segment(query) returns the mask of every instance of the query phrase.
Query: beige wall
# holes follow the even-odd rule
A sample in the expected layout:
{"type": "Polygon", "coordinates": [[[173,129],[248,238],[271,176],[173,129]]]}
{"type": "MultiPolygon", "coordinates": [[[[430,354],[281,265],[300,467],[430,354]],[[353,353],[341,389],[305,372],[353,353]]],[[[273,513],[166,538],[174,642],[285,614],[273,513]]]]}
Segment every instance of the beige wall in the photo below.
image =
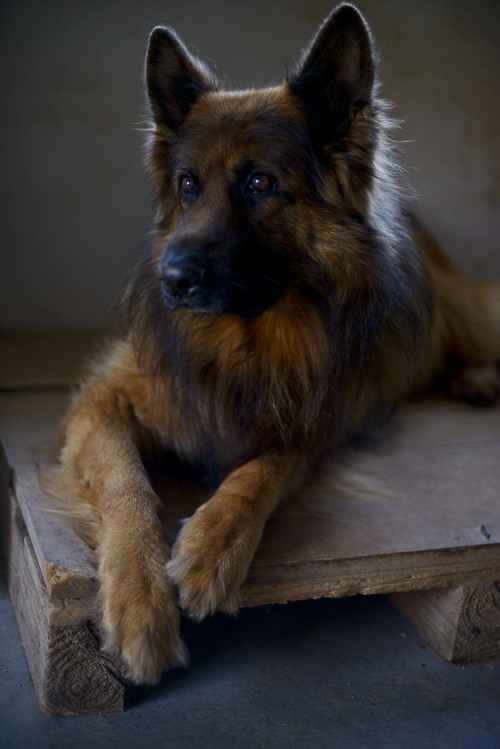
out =
{"type": "MultiPolygon", "coordinates": [[[[5,329],[30,329],[104,326],[109,320],[108,311],[145,232],[149,215],[148,198],[141,165],[141,138],[136,128],[141,122],[143,100],[141,77],[146,41],[150,28],[159,23],[171,25],[236,86],[280,80],[285,61],[296,54],[334,3],[318,0],[253,0],[249,3],[219,0],[79,0],[3,0],[0,6],[0,54],[2,58],[1,223],[0,322],[5,329]]],[[[409,140],[405,159],[420,197],[420,212],[460,267],[476,275],[500,275],[500,8],[499,0],[365,0],[360,4],[382,52],[383,95],[397,102],[395,113],[407,121],[401,137],[409,140]]]]}

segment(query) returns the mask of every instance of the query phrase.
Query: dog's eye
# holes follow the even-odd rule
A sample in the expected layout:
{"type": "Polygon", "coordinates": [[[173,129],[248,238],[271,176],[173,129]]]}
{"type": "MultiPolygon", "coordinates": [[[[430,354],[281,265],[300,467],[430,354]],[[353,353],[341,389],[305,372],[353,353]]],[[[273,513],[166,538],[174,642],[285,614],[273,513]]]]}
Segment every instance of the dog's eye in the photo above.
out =
{"type": "Polygon", "coordinates": [[[275,184],[271,177],[263,173],[254,173],[251,177],[248,183],[248,191],[252,194],[262,196],[268,195],[273,192],[275,184]]]}
{"type": "Polygon", "coordinates": [[[183,175],[179,181],[179,187],[181,195],[186,198],[192,198],[196,195],[197,189],[195,181],[190,175],[183,175]]]}

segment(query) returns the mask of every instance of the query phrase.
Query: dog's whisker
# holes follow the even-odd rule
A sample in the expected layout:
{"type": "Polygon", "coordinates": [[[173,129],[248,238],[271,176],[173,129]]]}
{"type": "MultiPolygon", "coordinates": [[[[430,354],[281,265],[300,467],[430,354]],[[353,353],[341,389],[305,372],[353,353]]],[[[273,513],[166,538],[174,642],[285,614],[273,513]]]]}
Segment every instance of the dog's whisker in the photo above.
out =
{"type": "Polygon", "coordinates": [[[259,296],[259,292],[239,282],[232,280],[230,282],[231,285],[242,289],[248,293],[255,296],[259,296]]]}
{"type": "Polygon", "coordinates": [[[269,282],[279,287],[284,289],[288,288],[288,283],[269,276],[260,273],[259,277],[264,280],[269,282]]]}

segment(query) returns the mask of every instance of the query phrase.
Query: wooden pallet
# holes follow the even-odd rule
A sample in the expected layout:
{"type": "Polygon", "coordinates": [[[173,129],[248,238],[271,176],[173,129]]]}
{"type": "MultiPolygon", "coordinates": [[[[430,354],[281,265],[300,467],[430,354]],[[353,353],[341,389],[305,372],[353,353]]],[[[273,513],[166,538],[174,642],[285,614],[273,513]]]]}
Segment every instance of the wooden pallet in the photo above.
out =
{"type": "MultiPolygon", "coordinates": [[[[479,660],[500,657],[500,408],[482,409],[438,399],[412,401],[399,412],[389,441],[352,448],[339,465],[330,465],[273,513],[241,593],[244,606],[359,594],[385,593],[446,660],[479,660]]],[[[15,361],[24,362],[27,339],[2,342],[10,350],[10,370],[3,382],[9,389],[0,394],[1,441],[0,474],[2,491],[0,508],[10,519],[2,524],[9,569],[9,588],[40,704],[44,711],[64,715],[122,710],[127,686],[120,665],[100,650],[94,564],[87,548],[63,520],[44,511],[47,503],[37,481],[40,467],[50,463],[54,429],[67,406],[68,394],[59,388],[71,380],[76,367],[66,360],[63,375],[57,376],[57,357],[68,350],[57,337],[48,340],[53,352],[42,376],[32,358],[32,374],[22,382],[23,390],[16,389],[15,361]]],[[[168,499],[165,528],[167,539],[174,538],[180,518],[188,516],[207,493],[202,487],[163,476],[155,479],[159,495],[168,499]]],[[[47,350],[36,337],[36,347],[47,350]]]]}

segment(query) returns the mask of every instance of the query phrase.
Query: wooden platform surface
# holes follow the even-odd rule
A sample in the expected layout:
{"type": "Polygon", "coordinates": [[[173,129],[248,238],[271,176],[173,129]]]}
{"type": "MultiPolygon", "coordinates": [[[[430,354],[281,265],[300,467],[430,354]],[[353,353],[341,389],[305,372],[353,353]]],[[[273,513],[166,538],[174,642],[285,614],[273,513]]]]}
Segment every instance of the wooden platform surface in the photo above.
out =
{"type": "MultiPolygon", "coordinates": [[[[279,506],[268,522],[242,591],[243,605],[282,603],[292,600],[374,593],[391,593],[395,602],[445,657],[479,659],[500,654],[500,568],[500,407],[483,409],[439,398],[409,401],[399,412],[383,440],[351,447],[340,462],[325,464],[318,475],[279,506]]],[[[54,433],[69,401],[69,388],[80,369],[82,355],[93,349],[93,336],[59,336],[4,336],[0,350],[9,360],[0,358],[0,452],[1,502],[11,499],[12,517],[8,539],[3,533],[9,559],[11,595],[42,708],[61,715],[123,708],[123,675],[118,664],[100,651],[94,626],[95,570],[90,551],[63,519],[47,511],[49,504],[38,482],[39,472],[55,461],[54,433]]],[[[172,541],[183,519],[209,496],[206,487],[164,476],[154,478],[155,486],[166,505],[165,534],[172,541]]]]}
{"type": "MultiPolygon", "coordinates": [[[[280,506],[269,521],[244,588],[244,603],[266,603],[318,596],[419,589],[460,584],[470,579],[496,579],[500,574],[500,408],[481,408],[437,398],[410,402],[398,413],[387,437],[381,443],[351,448],[340,464],[325,466],[322,473],[280,506]]],[[[51,389],[26,387],[27,377],[20,378],[15,366],[24,372],[31,341],[21,336],[8,341],[13,353],[8,369],[9,391],[0,394],[1,441],[4,454],[4,471],[12,470],[19,501],[49,591],[58,596],[67,585],[79,596],[92,589],[92,566],[86,549],[62,520],[37,509],[46,503],[37,482],[37,466],[45,466],[53,460],[54,429],[68,405],[68,393],[53,389],[72,382],[68,372],[79,370],[81,353],[91,348],[91,337],[77,337],[70,346],[66,337],[48,336],[50,345],[44,345],[39,335],[31,357],[31,382],[42,382],[36,371],[47,370],[46,354],[52,359],[51,389]],[[68,358],[57,376],[57,360],[68,358]],[[11,388],[16,381],[24,383],[19,391],[11,388]]],[[[205,488],[162,478],[156,486],[166,505],[166,534],[170,539],[177,533],[179,519],[187,517],[207,495],[205,488]]]]}

